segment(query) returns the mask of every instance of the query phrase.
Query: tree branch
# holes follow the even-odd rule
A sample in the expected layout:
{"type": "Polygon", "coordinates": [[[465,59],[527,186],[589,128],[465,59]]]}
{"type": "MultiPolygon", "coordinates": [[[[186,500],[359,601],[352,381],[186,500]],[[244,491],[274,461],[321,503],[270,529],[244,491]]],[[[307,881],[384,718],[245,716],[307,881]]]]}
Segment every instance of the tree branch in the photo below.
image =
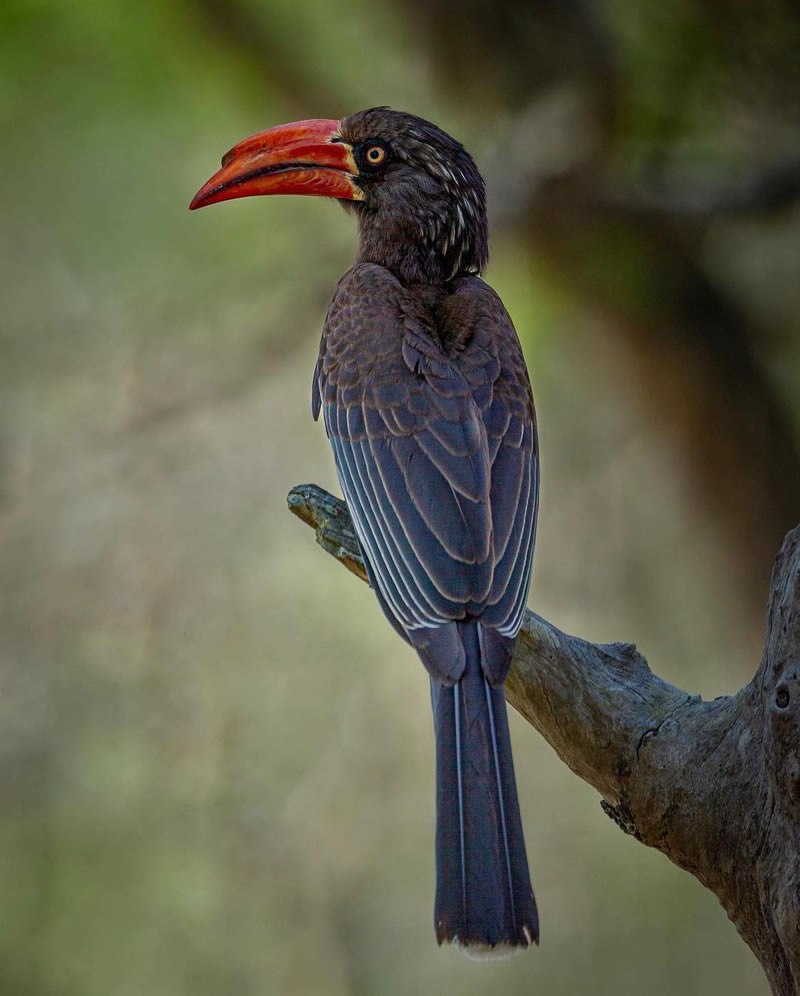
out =
{"type": "MultiPolygon", "coordinates": [[[[597,645],[566,634],[532,612],[527,612],[505,688],[508,701],[536,728],[572,770],[601,794],[603,808],[626,833],[661,851],[715,893],[742,936],[760,960],[774,993],[800,995],[800,627],[800,526],[787,535],[773,571],[764,656],[754,679],[736,694],[706,702],[657,678],[632,644],[597,645]]],[[[367,576],[345,504],[312,484],[293,488],[288,499],[290,510],[315,529],[319,544],[365,581],[367,576]]]]}

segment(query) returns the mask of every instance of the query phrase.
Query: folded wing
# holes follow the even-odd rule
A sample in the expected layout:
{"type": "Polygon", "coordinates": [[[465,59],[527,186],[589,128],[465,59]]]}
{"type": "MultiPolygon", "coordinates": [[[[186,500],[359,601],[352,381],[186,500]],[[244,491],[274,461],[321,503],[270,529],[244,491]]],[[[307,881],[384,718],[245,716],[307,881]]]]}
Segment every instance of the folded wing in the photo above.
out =
{"type": "MultiPolygon", "coordinates": [[[[529,581],[536,506],[535,435],[524,364],[519,353],[524,391],[505,383],[506,371],[492,342],[491,329],[483,329],[457,355],[449,357],[409,307],[405,291],[390,273],[377,266],[362,266],[350,271],[340,284],[327,318],[314,383],[315,418],[321,409],[333,449],[339,479],[382,606],[397,630],[419,649],[424,662],[446,681],[458,679],[462,662],[449,632],[454,622],[472,614],[504,636],[515,636],[521,622],[529,581]],[[442,671],[438,661],[451,642],[456,658],[442,671]],[[436,646],[436,654],[422,652],[436,646]]],[[[510,320],[499,305],[514,345],[519,348],[510,320]]]]}

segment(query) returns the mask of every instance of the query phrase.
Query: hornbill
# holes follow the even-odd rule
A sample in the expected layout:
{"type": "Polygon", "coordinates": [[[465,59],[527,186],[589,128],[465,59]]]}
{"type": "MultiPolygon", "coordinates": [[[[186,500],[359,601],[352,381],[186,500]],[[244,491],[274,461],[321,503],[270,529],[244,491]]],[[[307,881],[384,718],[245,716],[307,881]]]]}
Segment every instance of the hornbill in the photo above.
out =
{"type": "Polygon", "coordinates": [[[489,259],[484,180],[463,146],[436,126],[416,116],[381,107],[359,112],[340,120],[307,120],[270,128],[235,145],[191,203],[191,209],[242,196],[289,193],[335,197],[357,217],[360,244],[355,263],[339,281],[325,320],[311,391],[314,419],[322,412],[340,481],[377,599],[393,627],[416,650],[430,676],[437,758],[436,894],[434,916],[436,936],[480,956],[538,943],[538,917],[530,880],[517,796],[503,687],[523,617],[530,578],[538,499],[538,454],[534,406],[525,363],[513,324],[497,294],[478,277],[489,259]]]}

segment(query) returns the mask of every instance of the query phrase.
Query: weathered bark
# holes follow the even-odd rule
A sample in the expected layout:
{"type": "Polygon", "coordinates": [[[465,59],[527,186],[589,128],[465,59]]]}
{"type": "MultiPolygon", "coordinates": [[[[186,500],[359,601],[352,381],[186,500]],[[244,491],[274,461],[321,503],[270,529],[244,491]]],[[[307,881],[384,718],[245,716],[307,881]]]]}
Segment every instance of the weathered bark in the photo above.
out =
{"type": "MultiPolygon", "coordinates": [[[[508,700],[539,731],[567,765],[601,794],[603,808],[626,833],[662,852],[712,890],[764,968],[774,993],[800,995],[800,526],[788,534],[773,569],[764,657],[752,681],[736,694],[706,702],[658,679],[632,644],[596,645],[566,634],[532,612],[527,613],[505,689],[508,700]]],[[[346,505],[314,485],[294,487],[288,498],[290,510],[316,529],[317,541],[354,573],[367,580],[346,505]]]]}

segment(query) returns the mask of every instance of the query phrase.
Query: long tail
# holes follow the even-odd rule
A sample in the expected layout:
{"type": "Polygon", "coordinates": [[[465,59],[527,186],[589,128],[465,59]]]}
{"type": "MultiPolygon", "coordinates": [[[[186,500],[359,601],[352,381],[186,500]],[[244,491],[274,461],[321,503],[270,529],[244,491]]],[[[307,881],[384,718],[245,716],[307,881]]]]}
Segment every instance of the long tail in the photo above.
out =
{"type": "Polygon", "coordinates": [[[479,956],[508,953],[508,948],[525,947],[538,940],[538,915],[530,881],[516,788],[503,687],[491,687],[483,674],[477,620],[458,625],[466,654],[466,671],[454,687],[431,680],[437,755],[437,816],[436,849],[437,884],[434,919],[438,942],[450,941],[479,956]]]}

